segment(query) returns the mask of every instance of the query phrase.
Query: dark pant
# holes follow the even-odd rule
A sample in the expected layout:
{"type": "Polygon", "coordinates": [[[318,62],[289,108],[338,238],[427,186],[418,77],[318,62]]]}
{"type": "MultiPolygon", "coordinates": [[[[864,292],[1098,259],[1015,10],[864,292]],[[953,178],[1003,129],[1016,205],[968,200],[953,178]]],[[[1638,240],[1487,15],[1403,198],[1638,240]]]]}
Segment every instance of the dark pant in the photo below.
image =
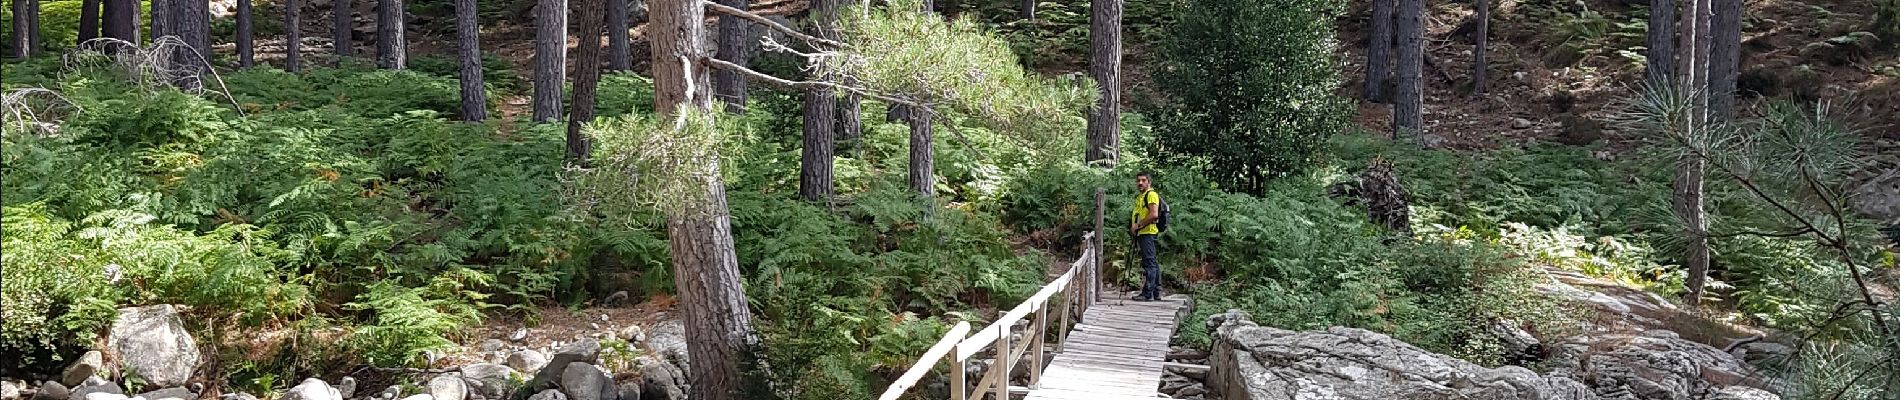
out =
{"type": "Polygon", "coordinates": [[[1141,264],[1143,271],[1143,284],[1140,296],[1150,298],[1159,298],[1159,286],[1161,277],[1156,254],[1156,235],[1137,235],[1135,239],[1141,259],[1141,264]]]}

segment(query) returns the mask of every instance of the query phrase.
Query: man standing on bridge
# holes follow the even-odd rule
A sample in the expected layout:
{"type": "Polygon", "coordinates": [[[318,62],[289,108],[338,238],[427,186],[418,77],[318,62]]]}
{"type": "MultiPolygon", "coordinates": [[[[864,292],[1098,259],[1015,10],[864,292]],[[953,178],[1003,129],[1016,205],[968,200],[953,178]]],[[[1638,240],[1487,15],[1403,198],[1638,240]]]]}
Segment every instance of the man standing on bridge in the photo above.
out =
{"type": "Polygon", "coordinates": [[[1135,297],[1136,301],[1156,301],[1160,295],[1160,273],[1157,258],[1156,237],[1165,228],[1164,209],[1160,195],[1153,189],[1151,173],[1142,172],[1137,175],[1138,195],[1132,211],[1131,225],[1129,229],[1141,258],[1141,266],[1143,270],[1143,285],[1139,296],[1135,297]]]}

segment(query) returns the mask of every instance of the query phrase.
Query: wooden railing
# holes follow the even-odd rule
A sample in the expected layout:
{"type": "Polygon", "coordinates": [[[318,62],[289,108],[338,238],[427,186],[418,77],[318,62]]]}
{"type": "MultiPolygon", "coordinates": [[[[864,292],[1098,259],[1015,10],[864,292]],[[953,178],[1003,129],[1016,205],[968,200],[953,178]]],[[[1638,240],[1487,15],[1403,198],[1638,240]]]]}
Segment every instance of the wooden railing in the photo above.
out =
{"type": "Polygon", "coordinates": [[[880,396],[880,400],[895,400],[912,388],[941,361],[949,364],[950,400],[981,399],[985,393],[992,393],[994,400],[1008,400],[1012,388],[1009,383],[1015,364],[1025,356],[1030,357],[1028,388],[1037,387],[1043,369],[1044,355],[1050,353],[1049,332],[1049,311],[1053,308],[1058,314],[1055,338],[1056,348],[1065,341],[1073,320],[1078,320],[1099,298],[1102,241],[1100,236],[1103,220],[1104,192],[1097,189],[1096,230],[1083,235],[1083,253],[1065,272],[981,330],[971,333],[969,322],[959,322],[923,355],[880,396]],[[972,358],[985,353],[991,354],[992,365],[973,387],[966,381],[972,358]],[[1023,344],[1012,343],[1011,327],[1026,319],[1030,322],[1023,332],[1023,344]]]}

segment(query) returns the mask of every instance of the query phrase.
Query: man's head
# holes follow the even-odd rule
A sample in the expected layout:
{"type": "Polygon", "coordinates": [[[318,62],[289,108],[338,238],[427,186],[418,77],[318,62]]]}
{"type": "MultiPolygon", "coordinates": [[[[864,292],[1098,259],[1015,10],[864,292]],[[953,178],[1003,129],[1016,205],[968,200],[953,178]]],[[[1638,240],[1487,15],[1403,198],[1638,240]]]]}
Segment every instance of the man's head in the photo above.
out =
{"type": "Polygon", "coordinates": [[[1138,189],[1144,192],[1152,189],[1152,174],[1144,171],[1139,173],[1136,177],[1138,189]]]}

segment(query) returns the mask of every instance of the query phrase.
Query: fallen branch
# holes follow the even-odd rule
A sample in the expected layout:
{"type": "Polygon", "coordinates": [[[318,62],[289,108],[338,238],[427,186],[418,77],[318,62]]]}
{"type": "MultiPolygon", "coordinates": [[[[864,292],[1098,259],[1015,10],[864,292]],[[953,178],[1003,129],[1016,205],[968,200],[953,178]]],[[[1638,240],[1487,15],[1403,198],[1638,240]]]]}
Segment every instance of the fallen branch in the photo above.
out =
{"type": "Polygon", "coordinates": [[[830,82],[818,81],[794,81],[781,78],[753,70],[727,61],[710,58],[701,58],[702,62],[712,67],[738,73],[759,81],[787,88],[804,89],[831,89],[840,90],[894,104],[900,104],[920,108],[928,108],[928,105],[914,101],[881,94],[873,93],[860,88],[830,82]]]}
{"type": "Polygon", "coordinates": [[[723,5],[710,1],[703,1],[708,10],[723,14],[747,19],[794,37],[811,42],[839,48],[850,48],[845,43],[813,36],[801,32],[773,21],[763,16],[728,6],[723,5]]]}

